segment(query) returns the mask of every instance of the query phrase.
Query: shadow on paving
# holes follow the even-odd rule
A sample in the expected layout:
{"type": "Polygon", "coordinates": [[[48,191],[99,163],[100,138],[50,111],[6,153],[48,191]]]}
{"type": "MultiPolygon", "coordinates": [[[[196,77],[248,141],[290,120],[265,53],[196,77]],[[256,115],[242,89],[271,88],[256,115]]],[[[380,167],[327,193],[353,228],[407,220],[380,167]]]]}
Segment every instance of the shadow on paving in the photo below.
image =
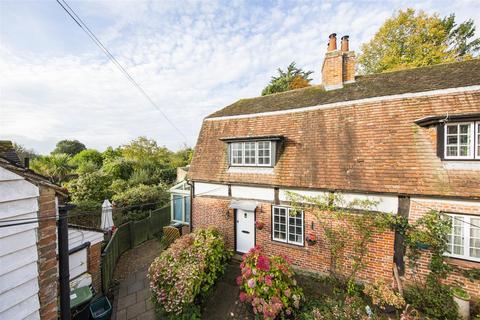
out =
{"type": "Polygon", "coordinates": [[[227,267],[224,276],[219,281],[215,287],[211,296],[206,300],[204,309],[202,313],[202,319],[207,320],[243,319],[254,319],[254,318],[243,303],[239,302],[239,288],[235,280],[238,275],[240,275],[239,264],[237,261],[233,260],[227,267]]]}

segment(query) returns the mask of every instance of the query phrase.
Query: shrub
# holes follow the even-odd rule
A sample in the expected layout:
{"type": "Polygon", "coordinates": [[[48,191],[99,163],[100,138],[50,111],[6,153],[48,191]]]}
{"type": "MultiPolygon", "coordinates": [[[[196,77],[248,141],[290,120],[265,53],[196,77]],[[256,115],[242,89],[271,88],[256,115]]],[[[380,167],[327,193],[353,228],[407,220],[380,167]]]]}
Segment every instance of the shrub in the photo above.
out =
{"type": "Polygon", "coordinates": [[[192,305],[196,303],[209,292],[219,275],[223,273],[225,265],[231,254],[225,247],[224,241],[216,229],[199,229],[178,239],[151,264],[148,275],[152,292],[152,299],[158,310],[167,314],[172,318],[177,319],[181,318],[182,313],[189,312],[192,318],[198,315],[198,309],[192,309],[192,305]]]}
{"type": "Polygon", "coordinates": [[[78,179],[73,180],[69,182],[66,186],[70,193],[74,203],[78,203],[86,201],[92,201],[97,202],[100,204],[106,199],[110,198],[111,194],[110,187],[111,182],[111,177],[100,171],[96,171],[96,172],[80,175],[78,179]]]}
{"type": "Polygon", "coordinates": [[[397,309],[401,309],[405,306],[405,302],[402,296],[394,291],[388,286],[387,286],[383,280],[378,280],[373,284],[367,284],[364,289],[364,293],[372,299],[372,303],[380,308],[380,309],[385,310],[386,307],[391,306],[397,309]]]}
{"type": "Polygon", "coordinates": [[[242,275],[237,278],[237,284],[241,287],[240,298],[242,302],[246,301],[252,305],[254,313],[262,315],[264,319],[273,319],[279,316],[287,316],[293,314],[294,310],[299,308],[303,295],[301,288],[297,286],[293,271],[286,257],[274,256],[269,257],[263,254],[260,247],[256,246],[243,256],[243,260],[240,266],[242,275]]]}
{"type": "Polygon", "coordinates": [[[112,199],[121,207],[128,206],[135,206],[134,210],[135,209],[144,211],[145,210],[154,209],[161,206],[169,201],[169,194],[165,185],[145,185],[141,184],[125,190],[125,191],[115,194],[112,199]]]}
{"type": "Polygon", "coordinates": [[[406,288],[405,293],[405,300],[414,307],[433,319],[457,319],[457,310],[458,308],[452,297],[449,287],[432,281],[428,281],[424,286],[416,285],[406,288]]]}
{"type": "Polygon", "coordinates": [[[366,305],[359,296],[348,296],[343,300],[337,300],[329,298],[317,303],[320,305],[313,307],[312,310],[302,313],[300,317],[301,320],[357,320],[378,319],[373,313],[369,316],[365,310],[366,305]]]}

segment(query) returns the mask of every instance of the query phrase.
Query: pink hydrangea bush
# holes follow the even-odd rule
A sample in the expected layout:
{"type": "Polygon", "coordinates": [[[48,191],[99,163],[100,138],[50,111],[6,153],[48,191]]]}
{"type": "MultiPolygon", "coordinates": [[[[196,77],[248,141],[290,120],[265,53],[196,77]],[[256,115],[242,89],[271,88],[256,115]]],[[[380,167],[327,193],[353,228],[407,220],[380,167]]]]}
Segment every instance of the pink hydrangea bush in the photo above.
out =
{"type": "Polygon", "coordinates": [[[300,287],[298,287],[296,281],[293,277],[294,273],[287,257],[277,256],[266,256],[258,245],[243,256],[242,264],[240,264],[241,274],[236,280],[241,290],[239,298],[241,302],[251,303],[254,313],[263,317],[263,319],[274,319],[278,317],[286,317],[293,316],[295,310],[299,309],[301,300],[303,299],[303,293],[300,287]]]}
{"type": "Polygon", "coordinates": [[[232,254],[226,249],[223,239],[217,230],[211,228],[209,229],[199,229],[178,239],[166,250],[152,262],[148,274],[153,301],[158,308],[163,312],[177,315],[181,314],[192,305],[201,294],[208,292],[215,282],[219,275],[223,273],[225,264],[232,254]]]}

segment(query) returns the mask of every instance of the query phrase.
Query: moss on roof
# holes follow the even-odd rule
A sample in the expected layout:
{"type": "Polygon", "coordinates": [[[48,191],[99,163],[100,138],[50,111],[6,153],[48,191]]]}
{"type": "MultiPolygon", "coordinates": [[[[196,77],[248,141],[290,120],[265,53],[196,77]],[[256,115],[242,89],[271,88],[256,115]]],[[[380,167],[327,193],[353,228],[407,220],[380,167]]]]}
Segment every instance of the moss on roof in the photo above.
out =
{"type": "Polygon", "coordinates": [[[411,69],[364,76],[357,76],[354,83],[344,85],[342,89],[327,91],[320,85],[259,97],[240,100],[208,116],[207,118],[259,113],[273,111],[292,109],[325,104],[391,95],[420,92],[475,85],[480,85],[480,59],[465,61],[411,69]]]}
{"type": "Polygon", "coordinates": [[[0,157],[1,157],[18,165],[22,165],[20,160],[15,150],[11,141],[5,140],[0,140],[0,157]]]}

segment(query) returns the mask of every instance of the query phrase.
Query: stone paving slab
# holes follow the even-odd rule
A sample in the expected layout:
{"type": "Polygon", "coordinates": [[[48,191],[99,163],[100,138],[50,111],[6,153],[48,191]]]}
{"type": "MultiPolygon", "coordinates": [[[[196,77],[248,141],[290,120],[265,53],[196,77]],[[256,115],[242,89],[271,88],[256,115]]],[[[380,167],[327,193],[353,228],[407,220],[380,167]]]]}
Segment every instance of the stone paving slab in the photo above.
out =
{"type": "Polygon", "coordinates": [[[143,269],[129,276],[128,278],[121,282],[115,296],[114,309],[114,314],[112,315],[112,319],[123,320],[154,320],[155,316],[152,304],[150,300],[150,290],[148,281],[144,281],[147,279],[147,269],[143,269]]]}

